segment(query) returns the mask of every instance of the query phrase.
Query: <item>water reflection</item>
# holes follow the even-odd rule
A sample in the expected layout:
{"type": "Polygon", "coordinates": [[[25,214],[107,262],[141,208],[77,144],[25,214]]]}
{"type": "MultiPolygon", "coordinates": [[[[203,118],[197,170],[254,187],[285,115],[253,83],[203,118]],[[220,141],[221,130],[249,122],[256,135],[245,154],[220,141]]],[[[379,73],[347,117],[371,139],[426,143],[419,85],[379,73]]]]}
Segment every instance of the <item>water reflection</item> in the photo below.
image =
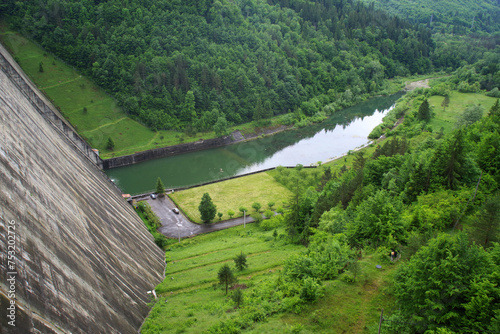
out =
{"type": "Polygon", "coordinates": [[[402,94],[397,94],[389,97],[379,97],[337,113],[322,123],[295,130],[279,133],[272,136],[219,148],[212,149],[153,160],[134,165],[108,170],[106,172],[124,192],[134,194],[145,192],[154,189],[157,177],[161,177],[166,187],[181,187],[278,166],[294,166],[298,164],[309,165],[320,161],[324,162],[328,160],[342,155],[368,142],[367,136],[375,126],[381,123],[388,110],[402,94]]]}

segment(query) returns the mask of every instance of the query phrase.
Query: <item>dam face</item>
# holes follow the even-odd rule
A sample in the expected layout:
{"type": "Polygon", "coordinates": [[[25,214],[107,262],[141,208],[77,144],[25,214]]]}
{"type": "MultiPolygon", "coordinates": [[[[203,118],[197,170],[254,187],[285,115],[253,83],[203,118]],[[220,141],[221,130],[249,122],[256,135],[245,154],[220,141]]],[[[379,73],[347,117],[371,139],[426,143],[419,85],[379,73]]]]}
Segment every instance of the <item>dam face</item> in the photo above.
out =
{"type": "Polygon", "coordinates": [[[153,289],[163,278],[165,265],[164,254],[155,244],[152,237],[132,208],[121,196],[120,192],[99,168],[36,110],[28,98],[1,68],[0,73],[0,315],[0,333],[137,333],[150,308],[147,304],[152,300],[147,291],[153,289]]]}

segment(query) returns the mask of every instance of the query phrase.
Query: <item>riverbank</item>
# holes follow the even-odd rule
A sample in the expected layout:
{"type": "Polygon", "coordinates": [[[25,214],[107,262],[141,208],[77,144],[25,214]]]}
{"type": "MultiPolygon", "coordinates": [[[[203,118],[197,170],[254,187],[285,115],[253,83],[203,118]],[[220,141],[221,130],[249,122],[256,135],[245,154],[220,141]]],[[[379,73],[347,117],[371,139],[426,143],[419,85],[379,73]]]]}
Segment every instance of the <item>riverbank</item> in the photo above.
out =
{"type": "Polygon", "coordinates": [[[111,158],[103,160],[103,168],[108,169],[126,166],[154,159],[172,156],[192,152],[215,148],[233,144],[272,135],[292,128],[292,126],[286,126],[283,125],[275,127],[267,127],[255,128],[256,131],[244,134],[239,130],[233,131],[230,135],[218,138],[208,139],[205,140],[201,139],[197,141],[175,145],[167,146],[159,148],[143,151],[128,155],[111,158]]]}

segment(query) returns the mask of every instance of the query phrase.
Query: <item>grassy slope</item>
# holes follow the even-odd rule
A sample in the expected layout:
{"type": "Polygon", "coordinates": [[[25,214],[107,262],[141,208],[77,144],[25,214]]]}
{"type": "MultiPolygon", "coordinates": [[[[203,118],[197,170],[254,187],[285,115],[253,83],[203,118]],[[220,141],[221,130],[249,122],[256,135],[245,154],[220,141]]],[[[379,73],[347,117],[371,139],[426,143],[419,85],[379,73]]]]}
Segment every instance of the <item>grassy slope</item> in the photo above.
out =
{"type": "Polygon", "coordinates": [[[262,323],[257,324],[254,328],[246,333],[294,333],[298,332],[302,334],[311,333],[376,333],[372,330],[377,327],[377,322],[380,316],[381,309],[389,310],[394,308],[394,300],[389,294],[392,275],[397,266],[386,262],[373,255],[369,255],[360,260],[361,272],[355,283],[346,283],[341,276],[335,280],[324,282],[324,296],[316,303],[311,305],[299,314],[290,313],[277,315],[262,323]],[[378,269],[374,266],[383,262],[382,269],[378,269]]]}
{"type": "MultiPolygon", "coordinates": [[[[0,41],[10,51],[24,71],[30,78],[51,100],[82,136],[94,147],[100,150],[101,157],[106,158],[134,153],[140,151],[166,146],[180,144],[180,136],[178,132],[170,131],[161,131],[155,132],[130,118],[117,106],[114,100],[101,89],[72,68],[39,47],[19,34],[9,30],[5,22],[0,22],[0,41]],[[111,152],[106,149],[107,140],[110,136],[115,141],[115,150],[111,152]],[[39,62],[43,63],[43,72],[39,72],[39,62]],[[88,112],[83,112],[85,107],[88,112]]],[[[213,132],[186,138],[184,142],[213,138],[213,132]]]]}
{"type": "Polygon", "coordinates": [[[245,284],[251,288],[258,288],[259,281],[274,279],[286,258],[304,249],[302,246],[284,244],[280,241],[275,241],[272,236],[273,231],[266,232],[260,231],[258,226],[252,224],[245,227],[241,226],[200,236],[190,239],[182,240],[180,244],[173,246],[167,254],[168,261],[165,280],[155,289],[160,296],[143,327],[142,333],[173,333],[177,332],[194,333],[200,333],[219,321],[232,316],[233,306],[221,288],[215,289],[211,286],[217,282],[217,272],[222,265],[227,263],[234,268],[233,257],[241,252],[247,254],[248,269],[236,273],[240,284],[245,284]]]}
{"type": "Polygon", "coordinates": [[[433,96],[428,99],[430,105],[435,115],[431,119],[429,124],[432,128],[434,132],[439,132],[442,126],[444,129],[444,133],[450,133],[453,129],[456,122],[461,114],[468,106],[477,105],[482,105],[485,109],[485,116],[497,99],[476,93],[460,93],[455,91],[450,94],[450,104],[445,110],[441,105],[444,99],[442,96],[433,96]]]}
{"type": "MultiPolygon", "coordinates": [[[[222,264],[227,263],[234,267],[233,257],[243,251],[247,256],[248,268],[238,273],[239,283],[247,285],[248,289],[243,290],[244,294],[250,294],[253,289],[258,289],[261,282],[275,280],[285,259],[291,255],[303,250],[303,246],[287,245],[273,239],[271,231],[265,232],[253,223],[245,228],[241,226],[184,240],[167,252],[168,263],[165,280],[156,289],[160,296],[145,323],[142,333],[200,333],[220,321],[239,315],[231,300],[226,296],[221,288],[213,289],[213,284],[217,282],[217,273],[222,264]]],[[[270,317],[265,322],[257,323],[251,328],[247,329],[243,333],[290,333],[302,327],[301,333],[368,333],[370,326],[376,325],[381,308],[389,309],[393,307],[393,299],[386,294],[391,275],[396,266],[386,263],[376,256],[365,256],[360,262],[362,270],[355,283],[346,283],[341,278],[325,283],[325,297],[308,307],[300,314],[281,314],[270,317]],[[382,263],[383,269],[375,269],[376,265],[382,263]]]]}
{"type": "Polygon", "coordinates": [[[261,212],[267,208],[267,204],[271,201],[275,202],[275,207],[283,206],[283,202],[288,200],[291,195],[290,191],[276,181],[268,173],[264,172],[244,177],[232,179],[224,182],[219,182],[174,193],[169,195],[191,220],[195,222],[201,223],[198,207],[204,193],[208,192],[217,208],[217,211],[224,214],[223,219],[230,218],[227,214],[228,210],[232,210],[236,213],[234,217],[243,216],[238,209],[242,206],[253,212],[252,205],[254,202],[258,202],[262,205],[261,212]]]}

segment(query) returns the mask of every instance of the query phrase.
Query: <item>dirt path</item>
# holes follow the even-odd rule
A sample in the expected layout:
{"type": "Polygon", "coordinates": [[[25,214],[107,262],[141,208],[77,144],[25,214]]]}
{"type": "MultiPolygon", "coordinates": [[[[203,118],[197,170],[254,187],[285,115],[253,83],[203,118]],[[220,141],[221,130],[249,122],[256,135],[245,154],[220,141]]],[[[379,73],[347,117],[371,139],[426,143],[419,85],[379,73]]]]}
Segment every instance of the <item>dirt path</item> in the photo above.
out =
{"type": "Polygon", "coordinates": [[[417,88],[430,88],[429,83],[428,85],[429,79],[425,79],[423,80],[412,82],[406,82],[405,85],[405,91],[409,91],[413,90],[417,88]]]}

